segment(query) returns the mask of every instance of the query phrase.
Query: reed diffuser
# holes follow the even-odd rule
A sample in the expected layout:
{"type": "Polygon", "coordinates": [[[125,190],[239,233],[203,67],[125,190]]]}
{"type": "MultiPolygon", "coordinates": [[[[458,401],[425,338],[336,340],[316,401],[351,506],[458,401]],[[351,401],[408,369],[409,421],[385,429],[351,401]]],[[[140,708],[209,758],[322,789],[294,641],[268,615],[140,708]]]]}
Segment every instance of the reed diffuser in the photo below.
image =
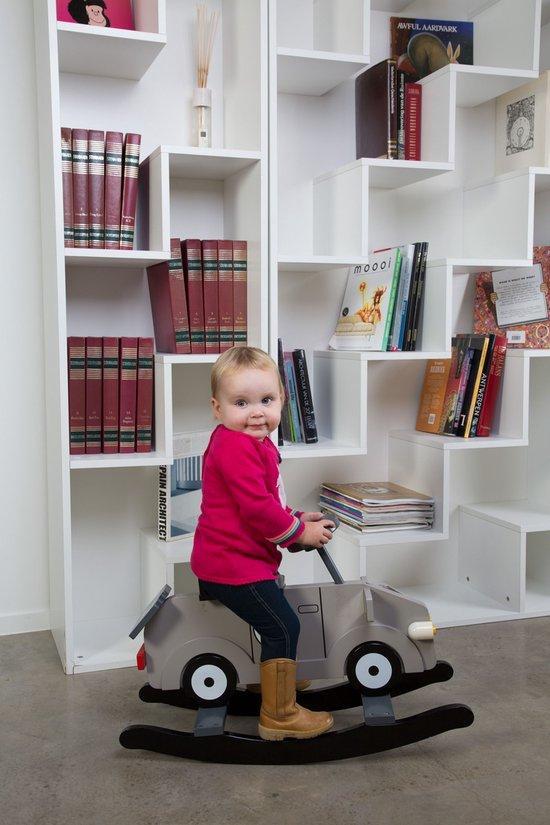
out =
{"type": "Polygon", "coordinates": [[[207,84],[213,46],[220,12],[216,11],[208,14],[206,5],[198,5],[196,9],[197,13],[197,46],[196,50],[197,64],[197,84],[193,94],[193,105],[196,111],[195,123],[196,146],[201,147],[211,147],[212,143],[211,127],[212,93],[207,84]]]}

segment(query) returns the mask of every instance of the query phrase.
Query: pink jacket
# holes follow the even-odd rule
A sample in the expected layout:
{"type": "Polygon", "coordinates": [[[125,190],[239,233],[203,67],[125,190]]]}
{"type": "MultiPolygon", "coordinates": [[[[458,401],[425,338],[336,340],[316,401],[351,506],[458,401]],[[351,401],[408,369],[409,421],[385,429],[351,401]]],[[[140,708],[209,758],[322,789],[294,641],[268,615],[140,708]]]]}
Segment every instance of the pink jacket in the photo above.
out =
{"type": "Polygon", "coordinates": [[[220,424],[213,432],[204,455],[201,513],[195,535],[190,567],[198,578],[219,583],[236,585],[277,578],[279,565],[282,557],[277,547],[291,545],[306,527],[299,519],[300,512],[289,509],[280,497],[279,452],[269,437],[261,441],[245,433],[233,431],[220,424]]]}

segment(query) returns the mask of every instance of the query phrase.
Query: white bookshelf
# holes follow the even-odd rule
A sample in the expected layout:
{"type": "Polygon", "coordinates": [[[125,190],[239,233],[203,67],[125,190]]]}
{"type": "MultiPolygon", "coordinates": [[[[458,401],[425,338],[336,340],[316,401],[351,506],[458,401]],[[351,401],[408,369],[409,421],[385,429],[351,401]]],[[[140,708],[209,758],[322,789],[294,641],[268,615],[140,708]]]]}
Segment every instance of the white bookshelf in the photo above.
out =
{"type": "MultiPolygon", "coordinates": [[[[463,0],[210,0],[222,17],[210,71],[213,92],[213,149],[191,147],[193,55],[190,47],[196,4],[192,0],[138,0],[136,32],[87,32],[84,27],[56,23],[54,0],[34,0],[42,197],[45,360],[48,433],[49,539],[52,630],[66,673],[131,666],[140,640],[132,643],[126,634],[143,606],[166,581],[180,590],[189,587],[189,540],[164,544],[155,538],[157,465],[172,462],[172,433],[211,424],[209,376],[215,357],[155,354],[155,452],[117,456],[68,456],[66,335],[153,335],[145,268],[169,257],[169,237],[246,238],[249,244],[249,341],[274,353],[280,335],[287,349],[306,349],[320,441],[281,448],[288,501],[303,509],[317,509],[317,490],[322,481],[391,480],[433,495],[436,515],[433,529],[363,535],[344,527],[331,544],[338,563],[347,577],[366,575],[426,601],[436,623],[446,626],[550,614],[547,541],[550,519],[542,505],[550,499],[550,455],[546,446],[550,352],[510,352],[491,438],[452,439],[415,432],[417,403],[426,360],[450,356],[451,334],[471,329],[475,273],[531,263],[533,245],[550,243],[550,169],[533,168],[494,177],[495,97],[550,66],[550,29],[541,26],[541,0],[464,3],[463,0]],[[475,67],[450,66],[423,80],[422,162],[355,159],[354,76],[389,53],[389,15],[394,14],[473,20],[475,25],[475,67]],[[103,250],[64,250],[59,126],[92,127],[142,133],[142,165],[136,250],[118,254],[103,250]],[[333,353],[326,348],[340,308],[348,266],[363,265],[371,249],[423,239],[431,244],[418,349],[412,353],[333,353]]],[[[288,582],[306,582],[325,576],[314,554],[285,555],[283,570],[288,582]]],[[[550,6],[542,2],[542,23],[549,23],[550,6]]]]}

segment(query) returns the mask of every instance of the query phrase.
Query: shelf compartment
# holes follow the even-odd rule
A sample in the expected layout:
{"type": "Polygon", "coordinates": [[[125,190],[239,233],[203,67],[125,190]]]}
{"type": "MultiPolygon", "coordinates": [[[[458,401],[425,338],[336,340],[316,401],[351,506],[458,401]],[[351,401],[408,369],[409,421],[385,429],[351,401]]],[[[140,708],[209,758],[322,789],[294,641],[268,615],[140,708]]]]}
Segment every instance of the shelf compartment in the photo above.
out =
{"type": "Polygon", "coordinates": [[[85,267],[97,267],[128,268],[141,269],[170,259],[170,252],[160,251],[132,250],[134,251],[99,249],[85,249],[65,248],[65,260],[66,266],[85,267]]]}
{"type": "Polygon", "coordinates": [[[550,506],[527,500],[519,500],[517,501],[491,502],[478,504],[462,505],[461,510],[466,514],[482,518],[495,524],[520,533],[541,532],[550,532],[550,506]]]}
{"type": "Polygon", "coordinates": [[[156,529],[145,529],[140,531],[140,558],[141,562],[140,593],[141,608],[143,611],[161,589],[167,584],[171,587],[173,594],[192,593],[198,593],[198,581],[190,569],[189,565],[193,544],[193,535],[173,541],[167,542],[158,540],[156,529]]]}
{"type": "Polygon", "coordinates": [[[338,529],[339,535],[343,540],[360,548],[404,544],[420,543],[436,541],[443,541],[448,539],[448,534],[442,531],[431,529],[412,529],[388,531],[368,533],[362,533],[347,525],[341,524],[338,529]]]}
{"type": "Polygon", "coordinates": [[[408,586],[395,585],[398,590],[406,596],[423,602],[428,608],[432,620],[438,628],[453,627],[504,621],[512,619],[525,618],[524,614],[503,609],[501,605],[489,597],[483,595],[466,586],[456,583],[452,585],[440,585],[432,584],[408,586]]]}
{"type": "Polygon", "coordinates": [[[388,434],[393,438],[418,444],[446,451],[453,450],[492,448],[515,447],[527,446],[527,439],[515,438],[509,438],[496,435],[482,438],[470,438],[466,439],[414,431],[402,431],[394,430],[388,434]]]}
{"type": "Polygon", "coordinates": [[[383,351],[363,351],[359,352],[340,350],[315,350],[316,353],[321,353],[332,354],[337,352],[339,356],[357,360],[362,362],[379,361],[397,362],[404,361],[417,361],[433,359],[443,359],[452,357],[450,351],[402,351],[393,352],[383,351]]]}
{"type": "Polygon", "coordinates": [[[281,455],[284,459],[309,458],[319,458],[349,456],[364,455],[366,452],[366,448],[345,443],[335,441],[329,438],[319,437],[318,443],[312,444],[306,444],[302,443],[288,444],[278,448],[281,455]]]}
{"type": "Polygon", "coordinates": [[[163,365],[170,364],[168,365],[214,364],[219,357],[219,354],[182,354],[160,353],[155,353],[155,362],[163,365]]]}
{"type": "Polygon", "coordinates": [[[295,49],[279,47],[277,51],[277,89],[279,93],[297,94],[319,96],[325,94],[341,83],[363,70],[368,64],[368,56],[362,54],[356,55],[328,52],[317,50],[295,49]]]}
{"type": "Polygon", "coordinates": [[[368,263],[368,258],[364,257],[329,256],[313,255],[309,256],[301,255],[278,255],[278,267],[279,271],[297,272],[317,272],[348,267],[357,265],[362,266],[368,263]]]}
{"type": "Polygon", "coordinates": [[[248,152],[240,150],[218,149],[205,149],[192,147],[160,146],[150,155],[151,161],[163,152],[169,155],[169,173],[172,178],[179,178],[223,181],[253,164],[257,163],[261,158],[261,153],[257,151],[248,152]]]}
{"type": "Polygon", "coordinates": [[[147,453],[102,454],[76,455],[70,456],[70,470],[89,469],[102,469],[125,468],[155,466],[171,463],[171,458],[164,453],[154,451],[147,453]]]}
{"type": "MultiPolygon", "coordinates": [[[[312,391],[318,434],[320,439],[326,439],[353,450],[352,454],[367,453],[367,372],[358,360],[340,357],[340,353],[317,351],[313,354],[313,370],[308,369],[312,379],[312,391]]],[[[302,446],[310,456],[309,450],[311,445],[302,446]]]]}
{"type": "Polygon", "coordinates": [[[136,640],[130,639],[128,634],[138,618],[138,615],[119,618],[75,622],[75,646],[74,673],[84,673],[126,667],[136,667],[136,655],[142,642],[141,633],[136,640]]]}

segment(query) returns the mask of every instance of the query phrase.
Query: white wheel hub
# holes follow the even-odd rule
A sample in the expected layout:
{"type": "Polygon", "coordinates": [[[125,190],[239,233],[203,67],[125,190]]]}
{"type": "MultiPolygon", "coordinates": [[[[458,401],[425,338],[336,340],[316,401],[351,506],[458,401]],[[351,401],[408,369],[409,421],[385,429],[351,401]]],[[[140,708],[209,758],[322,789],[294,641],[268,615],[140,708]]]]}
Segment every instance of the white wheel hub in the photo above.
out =
{"type": "Polygon", "coordinates": [[[197,668],[193,673],[191,679],[191,686],[195,695],[204,700],[215,700],[222,696],[226,690],[228,685],[228,680],[223,670],[219,667],[213,664],[205,664],[197,668]]]}
{"type": "Polygon", "coordinates": [[[355,669],[355,675],[360,684],[367,688],[374,690],[382,688],[390,682],[392,674],[392,667],[390,662],[383,654],[371,652],[364,655],[358,660],[355,669]]]}

